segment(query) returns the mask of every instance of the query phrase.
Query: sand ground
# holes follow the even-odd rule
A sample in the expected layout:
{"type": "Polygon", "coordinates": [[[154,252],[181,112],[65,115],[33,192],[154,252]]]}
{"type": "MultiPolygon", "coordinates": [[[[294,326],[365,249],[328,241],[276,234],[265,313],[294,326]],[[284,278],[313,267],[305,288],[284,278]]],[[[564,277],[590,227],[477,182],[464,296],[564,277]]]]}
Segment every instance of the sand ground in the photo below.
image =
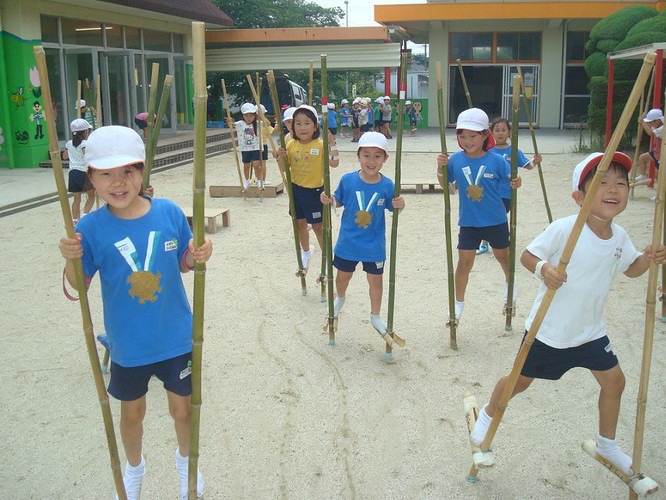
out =
{"type": "MultiPolygon", "coordinates": [[[[488,400],[496,379],[509,371],[539,282],[518,264],[519,299],[513,332],[504,331],[502,272],[492,255],[478,256],[470,281],[463,320],[458,331],[459,351],[449,349],[443,197],[439,194],[405,194],[407,204],[399,223],[395,327],[408,344],[395,350],[395,364],[383,362],[384,344],[370,326],[366,279],[361,272],[351,281],[334,348],[321,329],[326,312],[315,283],[320,259],[317,249],[307,278],[309,294],[301,297],[286,195],[266,201],[207,197],[207,206],[230,208],[232,226],[210,236],[216,246],[207,270],[201,444],[201,463],[208,499],[229,498],[621,498],[628,488],[580,450],[580,442],[596,435],[598,386],[590,373],[576,368],[556,383],[538,382],[511,403],[494,442],[497,467],[482,471],[476,485],[465,482],[471,458],[461,397],[464,390],[473,390],[481,404],[488,400]]],[[[100,412],[83,341],[79,307],[62,296],[61,284],[62,259],[56,245],[63,232],[59,205],[52,204],[0,219],[3,289],[0,311],[1,441],[5,459],[0,475],[0,495],[4,498],[113,498],[113,485],[100,412]]],[[[627,378],[617,435],[623,449],[632,450],[645,311],[647,274],[637,280],[619,276],[610,295],[606,313],[607,326],[627,378]]],[[[161,385],[154,380],[149,390],[144,445],[148,471],[142,498],[175,499],[179,490],[174,466],[175,436],[161,385]]],[[[666,385],[666,329],[656,322],[642,468],[659,483],[666,486],[666,385]]],[[[570,215],[578,210],[570,196],[571,170],[584,154],[545,154],[544,169],[554,218],[570,215]]],[[[548,224],[536,171],[526,172],[519,194],[518,253],[548,224]]],[[[650,241],[654,205],[647,200],[654,192],[640,187],[625,212],[617,218],[640,249],[650,241]]],[[[158,196],[170,198],[183,205],[191,204],[191,165],[156,174],[152,179],[158,196]]],[[[403,178],[434,179],[434,153],[404,153],[403,178]]],[[[235,184],[237,177],[231,154],[209,160],[207,184],[235,184]]],[[[95,279],[90,294],[96,331],[103,329],[99,282],[95,279]]],[[[348,146],[331,178],[334,187],[342,174],[355,169],[355,157],[348,146]]],[[[457,239],[457,195],[453,199],[454,235],[457,239]]],[[[278,181],[277,168],[269,161],[269,179],[278,181]]],[[[393,178],[393,157],[383,171],[393,178]]],[[[119,405],[111,401],[117,427],[119,405]]],[[[190,293],[192,274],[183,277],[190,293]]],[[[666,499],[665,488],[653,496],[666,499]]],[[[386,316],[386,292],[382,314],[386,316]]]]}

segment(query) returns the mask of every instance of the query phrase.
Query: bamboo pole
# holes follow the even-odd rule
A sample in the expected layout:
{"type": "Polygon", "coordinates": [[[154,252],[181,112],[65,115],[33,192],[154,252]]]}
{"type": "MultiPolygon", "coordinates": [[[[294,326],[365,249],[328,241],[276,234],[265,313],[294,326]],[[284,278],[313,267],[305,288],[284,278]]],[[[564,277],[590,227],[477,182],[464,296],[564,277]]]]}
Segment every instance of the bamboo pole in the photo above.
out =
{"type": "MultiPolygon", "coordinates": [[[[193,185],[193,229],[194,247],[198,248],[204,244],[204,203],[205,199],[206,125],[207,100],[205,54],[205,24],[201,22],[192,22],[194,97],[195,109],[194,124],[195,128],[193,170],[194,174],[193,185]]],[[[188,472],[188,498],[192,500],[197,498],[197,483],[199,452],[199,434],[202,399],[201,394],[201,378],[205,288],[206,265],[195,261],[194,274],[192,350],[192,390],[190,408],[190,438],[188,472]]]]}
{"type": "MultiPolygon", "coordinates": [[[[650,70],[654,64],[656,55],[653,51],[646,55],[643,64],[616,128],[609,142],[601,161],[593,178],[572,230],[566,244],[557,267],[558,274],[562,275],[565,271],[584,225],[590,213],[591,206],[603,176],[607,170],[613,155],[617,148],[638,101],[641,90],[644,86],[650,70]]],[[[490,425],[481,447],[482,451],[487,452],[490,446],[512,394],[528,353],[557,290],[548,289],[545,294],[531,326],[518,353],[490,425]]]]}
{"type": "Polygon", "coordinates": [[[152,65],[151,78],[148,107],[147,112],[148,114],[147,119],[147,123],[146,138],[150,138],[154,124],[153,115],[154,117],[155,106],[157,94],[157,90],[159,74],[159,63],[153,63],[152,65]]]}
{"type": "MultiPolygon", "coordinates": [[[[322,258],[320,271],[320,275],[318,279],[320,286],[320,301],[324,303],[327,299],[327,265],[328,257],[324,257],[325,251],[332,243],[332,231],[331,208],[327,205],[322,214],[322,221],[324,229],[322,233],[322,258]]],[[[327,77],[324,76],[326,60],[324,55],[322,55],[322,65],[321,69],[322,87],[322,136],[326,136],[328,141],[328,107],[327,77]],[[324,88],[324,81],[326,78],[326,88],[324,88]]],[[[311,60],[310,65],[310,105],[312,105],[313,71],[313,63],[311,60]]],[[[329,329],[333,324],[333,333],[336,327],[331,319],[333,315],[332,309],[329,310],[329,329]]],[[[329,288],[331,291],[330,295],[333,296],[332,285],[332,280],[329,288]]],[[[329,343],[335,342],[329,338],[329,343]]]]}
{"type": "MultiPolygon", "coordinates": [[[[240,161],[238,154],[235,135],[235,126],[228,123],[230,127],[231,141],[238,173],[241,192],[246,193],[243,183],[243,178],[241,170],[240,161]]],[[[224,105],[226,109],[227,121],[231,122],[232,119],[230,111],[228,97],[226,89],[225,81],[223,78],[221,81],[224,101],[224,105]]]]}
{"type": "Polygon", "coordinates": [[[309,80],[308,99],[308,103],[311,107],[313,103],[313,98],[314,76],[314,61],[310,61],[309,64],[309,80]]]}
{"type": "Polygon", "coordinates": [[[82,90],[81,88],[82,84],[81,80],[77,80],[77,91],[76,112],[76,116],[77,118],[81,118],[81,107],[80,105],[82,90]]]}
{"type": "MultiPolygon", "coordinates": [[[[629,197],[632,201],[634,197],[634,190],[636,183],[635,177],[638,169],[638,165],[640,145],[642,139],[643,129],[642,125],[639,123],[637,127],[637,140],[635,152],[632,162],[632,176],[630,184],[630,195],[629,197]]],[[[648,92],[646,100],[641,102],[640,110],[644,113],[647,113],[651,105],[651,99],[653,88],[653,82],[655,75],[655,70],[654,67],[648,87],[648,92]]],[[[651,182],[650,180],[641,182],[647,183],[651,182]]]]}
{"type": "MultiPolygon", "coordinates": [[[[150,176],[152,169],[158,141],[162,126],[162,122],[170,95],[173,79],[173,75],[166,75],[164,81],[163,88],[156,117],[154,121],[155,126],[152,128],[152,132],[148,132],[147,137],[147,144],[143,183],[143,188],[146,189],[150,184],[150,176]]],[[[149,112],[149,123],[152,116],[149,112]]]]}
{"type": "MultiPolygon", "coordinates": [[[[450,347],[457,350],[457,341],[456,334],[457,322],[455,318],[455,297],[453,255],[451,220],[451,206],[448,176],[448,167],[444,165],[443,170],[445,214],[445,229],[448,291],[449,320],[447,323],[450,333],[450,347]]],[[[443,83],[441,65],[439,61],[436,62],[438,114],[439,118],[440,142],[442,153],[448,154],[445,134],[446,128],[446,123],[444,113],[444,102],[443,83]]]]}
{"type": "MultiPolygon", "coordinates": [[[[664,297],[664,293],[666,282],[666,266],[662,266],[662,291],[660,296],[660,300],[662,304],[661,309],[661,316],[660,320],[662,323],[666,323],[666,300],[664,297]]],[[[664,210],[664,237],[663,242],[666,247],[666,210],[664,210]]]]}
{"type": "MultiPolygon", "coordinates": [[[[553,220],[552,215],[548,200],[544,177],[542,169],[541,162],[536,163],[538,173],[548,219],[551,224],[553,220]]],[[[535,155],[539,155],[537,143],[532,121],[531,114],[527,97],[523,91],[523,102],[527,118],[535,155]]],[[[524,82],[522,72],[520,66],[517,66],[518,75],[521,77],[521,84],[524,89],[524,82]]],[[[517,144],[513,147],[517,149],[517,144]]]]}
{"type": "MultiPolygon", "coordinates": [[[[284,170],[286,181],[286,187],[289,198],[290,214],[291,214],[294,239],[298,269],[296,275],[300,277],[303,296],[307,295],[307,290],[305,277],[306,271],[303,266],[301,255],[301,248],[298,231],[298,225],[296,217],[295,206],[293,198],[293,189],[291,179],[291,174],[287,156],[285,154],[284,161],[284,170]]],[[[274,109],[279,110],[279,103],[273,70],[269,70],[268,75],[268,82],[274,109]]],[[[282,149],[286,151],[286,146],[282,121],[278,119],[276,123],[278,130],[282,149]]]]}
{"type": "Polygon", "coordinates": [[[461,61],[459,58],[456,60],[463,85],[464,91],[467,99],[468,107],[471,108],[473,107],[471,96],[468,88],[461,61]]]}
{"type": "MultiPolygon", "coordinates": [[[[387,321],[387,334],[396,342],[400,345],[404,345],[404,341],[394,332],[395,286],[399,210],[394,208],[392,214],[391,244],[390,253],[389,280],[388,314],[387,321]]],[[[395,167],[394,181],[395,185],[394,198],[400,196],[401,188],[401,161],[404,120],[398,118],[397,123],[397,137],[395,167]]],[[[401,53],[400,75],[397,116],[400,117],[404,116],[406,91],[407,55],[403,50],[401,53]]],[[[392,342],[386,342],[385,360],[392,360],[392,342]]]]}
{"type": "MultiPolygon", "coordinates": [[[[632,459],[632,469],[634,473],[639,473],[641,469],[642,454],[649,379],[654,339],[654,331],[657,284],[659,273],[658,265],[652,260],[649,265],[644,337],[643,350],[637,404],[634,440],[632,459]]],[[[666,175],[658,175],[657,194],[654,217],[652,240],[651,244],[653,251],[663,242],[664,207],[666,192],[666,175]]],[[[662,136],[661,141],[660,165],[666,165],[666,137],[662,136]]],[[[636,493],[630,489],[630,498],[637,498],[636,493]]]]}
{"type": "MultiPolygon", "coordinates": [[[[517,189],[511,187],[510,235],[509,260],[509,277],[507,293],[507,299],[505,305],[505,331],[512,331],[512,318],[515,314],[514,303],[513,290],[515,282],[516,248],[517,197],[517,189]]],[[[513,75],[513,95],[512,102],[513,112],[512,135],[511,142],[512,146],[511,161],[511,180],[513,181],[517,177],[518,159],[517,153],[519,121],[520,99],[520,89],[522,81],[522,77],[518,75],[513,75]]]]}
{"type": "MultiPolygon", "coordinates": [[[[323,206],[324,237],[323,240],[325,250],[322,251],[322,261],[326,262],[327,277],[328,327],[329,345],[335,345],[335,330],[332,258],[333,260],[332,241],[331,205],[327,204],[323,206]]],[[[321,54],[321,78],[322,94],[321,98],[322,120],[323,159],[324,169],[324,191],[327,197],[331,197],[329,158],[328,124],[328,110],[327,106],[328,98],[327,75],[327,54],[321,54]]]]}
{"type": "Polygon", "coordinates": [[[96,83],[96,106],[95,121],[94,119],[95,125],[95,129],[99,127],[101,116],[101,78],[98,72],[96,83]]]}
{"type": "MultiPolygon", "coordinates": [[[[116,491],[120,499],[127,500],[121,471],[117,444],[110,405],[101,369],[95,340],[86,287],[84,282],[85,278],[81,260],[79,257],[73,261],[83,325],[83,332],[96,390],[102,413],[109,452],[111,465],[116,491]]],[[[50,155],[65,227],[68,238],[75,238],[75,233],[60,156],[60,152],[52,106],[44,106],[44,114],[48,132],[50,155]]],[[[43,98],[43,102],[50,103],[52,98],[50,88],[44,50],[42,46],[35,46],[33,49],[40,78],[43,98]]]]}

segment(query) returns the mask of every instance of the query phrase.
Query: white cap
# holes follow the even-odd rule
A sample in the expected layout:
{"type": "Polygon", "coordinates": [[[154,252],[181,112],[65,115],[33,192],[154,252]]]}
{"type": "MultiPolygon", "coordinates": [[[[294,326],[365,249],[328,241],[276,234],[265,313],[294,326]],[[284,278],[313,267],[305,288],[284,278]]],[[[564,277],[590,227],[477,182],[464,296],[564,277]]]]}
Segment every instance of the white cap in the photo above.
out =
{"type": "Polygon", "coordinates": [[[359,103],[361,100],[361,98],[359,97],[357,97],[353,100],[353,104],[359,103]]]}
{"type": "Polygon", "coordinates": [[[316,119],[318,116],[317,112],[315,108],[306,104],[303,104],[296,108],[297,109],[293,112],[295,113],[296,111],[304,109],[309,111],[313,114],[316,119]]]}
{"type": "Polygon", "coordinates": [[[264,113],[264,115],[267,111],[267,110],[263,104],[259,105],[261,106],[262,113],[264,113]]]}
{"type": "Polygon", "coordinates": [[[243,103],[241,107],[241,113],[244,114],[256,113],[258,111],[257,110],[256,106],[250,103],[243,103]]]}
{"type": "Polygon", "coordinates": [[[456,129],[462,129],[476,131],[483,131],[489,129],[489,119],[487,114],[482,110],[478,108],[470,108],[460,113],[456,123],[456,129]]]}
{"type": "Polygon", "coordinates": [[[658,109],[652,109],[647,113],[645,119],[644,117],[644,122],[650,122],[655,120],[659,120],[664,121],[664,116],[661,109],[656,108],[658,109]]]}
{"type": "Polygon", "coordinates": [[[86,105],[86,101],[82,99],[81,98],[75,106],[75,109],[79,109],[79,108],[87,106],[86,105]]]}
{"type": "Polygon", "coordinates": [[[388,142],[385,136],[378,132],[365,132],[360,138],[358,144],[358,150],[362,147],[376,147],[388,152],[388,142]]]}
{"type": "MultiPolygon", "coordinates": [[[[577,165],[574,169],[572,177],[572,192],[579,191],[581,180],[584,179],[591,170],[600,164],[604,154],[599,152],[596,152],[589,155],[577,165]]],[[[630,157],[623,153],[619,152],[615,152],[611,161],[619,163],[625,168],[627,172],[630,172],[632,167],[632,161],[630,157]]]]}
{"type": "Polygon", "coordinates": [[[327,106],[328,109],[335,109],[335,103],[328,103],[327,106]]]}
{"type": "Polygon", "coordinates": [[[98,128],[92,132],[86,142],[85,161],[89,167],[100,170],[107,170],[115,168],[145,162],[145,147],[142,138],[133,129],[122,126],[111,125],[98,128]]]}
{"type": "Polygon", "coordinates": [[[377,97],[375,100],[375,102],[380,104],[383,103],[383,98],[381,97],[377,97]]]}
{"type": "Polygon", "coordinates": [[[284,112],[282,118],[283,121],[291,120],[293,119],[293,115],[297,108],[295,107],[288,107],[284,112]]]}
{"type": "Polygon", "coordinates": [[[73,132],[78,132],[87,130],[92,128],[88,121],[82,118],[77,118],[70,123],[70,130],[73,132]]]}
{"type": "Polygon", "coordinates": [[[406,105],[412,104],[411,100],[406,100],[405,102],[405,106],[406,105]]]}
{"type": "Polygon", "coordinates": [[[341,105],[344,104],[348,104],[348,100],[346,99],[342,99],[341,101],[341,105]]]}
{"type": "Polygon", "coordinates": [[[389,100],[391,99],[390,96],[385,96],[384,95],[383,100],[389,100]]]}

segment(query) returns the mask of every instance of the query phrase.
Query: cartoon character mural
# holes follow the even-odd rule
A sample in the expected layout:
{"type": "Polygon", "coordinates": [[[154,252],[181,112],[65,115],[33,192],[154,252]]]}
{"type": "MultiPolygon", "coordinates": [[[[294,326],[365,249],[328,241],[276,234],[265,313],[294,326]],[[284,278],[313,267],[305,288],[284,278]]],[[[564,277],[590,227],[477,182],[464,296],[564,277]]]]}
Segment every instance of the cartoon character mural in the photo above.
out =
{"type": "Polygon", "coordinates": [[[30,120],[36,122],[36,131],[34,139],[40,139],[44,138],[43,131],[42,119],[44,118],[42,111],[42,107],[38,100],[33,103],[34,113],[30,114],[30,120]]]}
{"type": "Polygon", "coordinates": [[[21,107],[25,107],[25,103],[27,99],[23,94],[24,90],[23,86],[19,86],[15,92],[9,91],[11,101],[15,106],[15,110],[17,110],[21,107]]]}

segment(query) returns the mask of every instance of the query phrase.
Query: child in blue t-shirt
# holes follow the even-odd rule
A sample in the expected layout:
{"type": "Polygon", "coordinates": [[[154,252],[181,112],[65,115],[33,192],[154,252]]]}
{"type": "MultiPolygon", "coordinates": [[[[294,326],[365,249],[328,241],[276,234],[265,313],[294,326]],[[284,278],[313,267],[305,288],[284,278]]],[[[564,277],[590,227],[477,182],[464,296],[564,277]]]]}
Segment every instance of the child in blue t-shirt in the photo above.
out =
{"type": "Polygon", "coordinates": [[[327,103],[327,112],[328,120],[327,127],[330,134],[334,136],[337,135],[337,120],[338,114],[335,110],[335,103],[327,103]]]}
{"type": "MultiPolygon", "coordinates": [[[[464,298],[470,272],[473,266],[477,250],[482,240],[488,241],[505,274],[508,284],[509,276],[509,232],[506,213],[500,194],[500,184],[510,177],[510,167],[502,157],[489,151],[495,144],[489,130],[489,119],[485,112],[477,108],[472,108],[462,112],[458,117],[456,128],[458,143],[463,150],[452,155],[450,159],[443,153],[437,157],[437,174],[440,184],[446,188],[443,177],[443,166],[448,165],[448,183],[455,182],[460,192],[459,211],[459,225],[458,262],[455,274],[455,317],[459,320],[464,308],[464,298]]],[[[521,177],[511,181],[511,186],[517,188],[521,185],[521,177]]],[[[514,302],[516,296],[514,289],[514,302]]]]}
{"type": "MultiPolygon", "coordinates": [[[[187,496],[191,379],[192,315],[180,274],[193,269],[195,262],[206,263],[212,252],[212,242],[207,238],[202,246],[195,250],[187,221],[181,209],[171,201],[145,197],[141,188],[145,155],[144,142],[134,130],[119,126],[100,127],[89,135],[85,153],[89,180],[106,205],[90,214],[78,223],[76,238],[60,238],[60,250],[66,260],[65,275],[71,285],[75,286],[74,259],[81,257],[87,284],[98,271],[100,276],[105,325],[111,356],[111,378],[107,392],[121,401],[120,431],[127,460],[124,482],[128,498],[138,498],[146,470],[142,452],[142,430],[149,379],[155,374],[163,383],[177,434],[176,466],[180,479],[180,497],[187,496]]],[[[198,473],[197,495],[203,495],[203,480],[198,473]]]]}
{"type": "Polygon", "coordinates": [[[386,324],[381,320],[380,315],[383,287],[382,275],[386,258],[385,223],[385,210],[402,209],[406,206],[402,196],[394,197],[394,183],[379,172],[388,158],[388,143],[385,137],[377,132],[366,132],[359,140],[357,155],[361,167],[358,171],[346,174],[342,177],[333,197],[327,197],[324,191],[321,195],[322,204],[332,204],[334,200],[337,207],[344,206],[340,230],[335,247],[333,264],[338,271],[336,278],[337,297],[334,304],[334,316],[338,316],[344,304],[348,285],[359,262],[361,262],[366,273],[369,286],[371,311],[371,324],[385,340],[386,324]]]}

